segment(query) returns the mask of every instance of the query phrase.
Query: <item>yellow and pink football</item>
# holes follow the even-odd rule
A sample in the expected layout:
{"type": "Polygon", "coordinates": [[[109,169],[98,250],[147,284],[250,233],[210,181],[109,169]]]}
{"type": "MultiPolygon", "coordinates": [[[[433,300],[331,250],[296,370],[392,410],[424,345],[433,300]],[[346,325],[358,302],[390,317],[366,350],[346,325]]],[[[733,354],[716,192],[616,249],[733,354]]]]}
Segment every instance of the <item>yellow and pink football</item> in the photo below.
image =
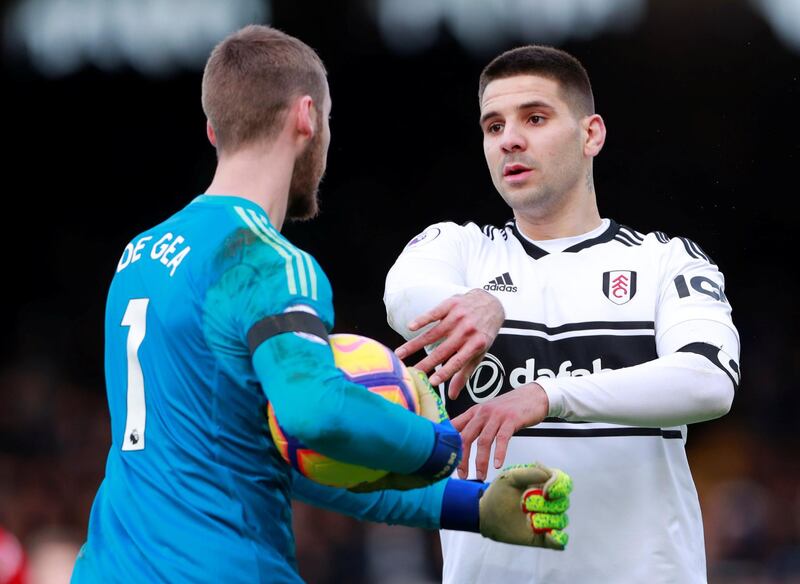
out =
{"type": "MultiPolygon", "coordinates": [[[[419,413],[419,401],[411,375],[392,350],[375,340],[355,334],[333,334],[329,339],[336,365],[350,381],[363,386],[368,390],[415,413],[419,413]]],[[[270,404],[268,408],[269,428],[274,442],[283,458],[295,469],[308,478],[322,484],[343,488],[348,488],[360,483],[376,481],[386,475],[388,471],[336,461],[309,448],[282,428],[270,404]]]]}

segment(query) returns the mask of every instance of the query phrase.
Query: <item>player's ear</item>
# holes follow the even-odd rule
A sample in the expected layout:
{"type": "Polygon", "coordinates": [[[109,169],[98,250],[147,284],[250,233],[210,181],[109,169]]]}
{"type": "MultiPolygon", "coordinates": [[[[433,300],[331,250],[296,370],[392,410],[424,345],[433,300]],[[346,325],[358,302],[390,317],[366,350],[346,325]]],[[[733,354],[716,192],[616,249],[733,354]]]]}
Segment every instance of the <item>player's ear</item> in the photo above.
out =
{"type": "Polygon", "coordinates": [[[312,98],[308,94],[297,99],[294,110],[296,129],[299,135],[306,141],[312,139],[317,129],[316,127],[317,113],[316,106],[312,98]]]}
{"type": "Polygon", "coordinates": [[[601,116],[597,114],[593,114],[582,119],[582,124],[585,132],[584,153],[586,156],[593,157],[599,154],[604,144],[606,136],[606,128],[603,120],[601,116]]]}
{"type": "Polygon", "coordinates": [[[209,120],[207,120],[207,136],[212,146],[217,147],[217,138],[214,130],[209,120]]]}

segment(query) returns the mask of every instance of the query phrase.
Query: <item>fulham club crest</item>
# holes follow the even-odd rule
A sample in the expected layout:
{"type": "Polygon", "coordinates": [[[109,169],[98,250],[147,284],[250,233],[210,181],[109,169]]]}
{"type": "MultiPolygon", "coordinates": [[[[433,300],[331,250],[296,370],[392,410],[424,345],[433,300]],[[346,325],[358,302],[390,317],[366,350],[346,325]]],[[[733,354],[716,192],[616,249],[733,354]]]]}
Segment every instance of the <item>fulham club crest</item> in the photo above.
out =
{"type": "Polygon", "coordinates": [[[603,291],[606,297],[612,302],[618,305],[624,304],[633,298],[636,292],[636,281],[637,275],[635,271],[623,270],[603,272],[603,291]]]}

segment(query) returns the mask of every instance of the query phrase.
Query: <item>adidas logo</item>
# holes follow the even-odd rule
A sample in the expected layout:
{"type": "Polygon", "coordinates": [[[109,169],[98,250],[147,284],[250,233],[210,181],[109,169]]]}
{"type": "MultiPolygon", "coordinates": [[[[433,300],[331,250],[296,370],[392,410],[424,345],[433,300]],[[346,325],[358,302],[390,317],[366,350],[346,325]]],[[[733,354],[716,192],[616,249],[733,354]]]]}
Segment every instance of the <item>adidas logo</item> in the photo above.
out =
{"type": "Polygon", "coordinates": [[[518,288],[514,285],[508,272],[507,272],[493,279],[483,286],[483,289],[493,291],[517,292],[518,288]]]}

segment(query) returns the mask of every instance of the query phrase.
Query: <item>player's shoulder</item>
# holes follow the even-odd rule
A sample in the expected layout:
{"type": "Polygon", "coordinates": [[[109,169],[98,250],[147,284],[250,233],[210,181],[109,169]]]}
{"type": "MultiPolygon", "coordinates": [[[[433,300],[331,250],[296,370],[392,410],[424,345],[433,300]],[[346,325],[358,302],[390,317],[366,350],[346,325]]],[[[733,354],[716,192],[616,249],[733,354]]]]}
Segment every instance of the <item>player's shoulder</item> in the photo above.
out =
{"type": "Polygon", "coordinates": [[[421,231],[414,235],[405,245],[404,251],[407,251],[425,247],[434,242],[438,242],[439,245],[454,240],[462,238],[464,234],[460,226],[454,222],[445,220],[430,224],[421,231]]]}
{"type": "Polygon", "coordinates": [[[675,256],[685,259],[695,260],[713,265],[717,265],[709,254],[704,251],[698,243],[688,237],[679,235],[671,235],[664,231],[654,230],[646,233],[638,231],[623,224],[618,224],[618,228],[613,238],[614,241],[628,247],[642,246],[653,250],[657,253],[669,256],[675,256]]]}
{"type": "Polygon", "coordinates": [[[260,210],[233,206],[231,215],[232,221],[220,246],[219,257],[229,262],[247,265],[256,268],[293,263],[298,271],[317,265],[313,257],[286,238],[279,230],[274,227],[265,213],[260,210]]]}
{"type": "Polygon", "coordinates": [[[440,224],[442,229],[450,233],[457,234],[461,237],[482,243],[495,241],[500,242],[505,242],[510,240],[513,229],[514,221],[510,220],[502,225],[487,224],[477,221],[470,220],[459,224],[455,222],[448,222],[440,224]]]}
{"type": "Polygon", "coordinates": [[[290,302],[305,303],[316,308],[321,313],[325,312],[317,303],[327,303],[331,296],[330,284],[326,275],[312,255],[295,245],[273,226],[265,212],[256,206],[232,205],[223,212],[233,221],[220,226],[222,237],[218,239],[213,255],[209,288],[214,291],[214,297],[223,305],[227,305],[225,298],[233,299],[231,306],[239,306],[235,303],[247,299],[249,310],[254,308],[271,313],[283,311],[290,302]]]}
{"type": "Polygon", "coordinates": [[[325,274],[313,257],[287,239],[270,221],[263,209],[253,203],[237,199],[223,205],[214,200],[204,207],[206,212],[217,217],[217,222],[208,228],[209,236],[214,239],[207,268],[214,288],[220,287],[229,295],[238,296],[241,291],[273,289],[275,298],[302,296],[315,300],[330,297],[330,285],[325,274]]]}
{"type": "Polygon", "coordinates": [[[429,225],[415,236],[406,244],[404,251],[408,251],[428,247],[446,247],[454,245],[460,247],[465,246],[480,245],[487,242],[498,241],[508,241],[511,232],[510,228],[511,222],[501,228],[491,225],[482,225],[473,221],[458,223],[454,221],[441,221],[429,225]]]}
{"type": "Polygon", "coordinates": [[[463,224],[463,228],[469,232],[474,237],[480,235],[484,240],[502,242],[508,242],[513,232],[514,223],[513,219],[500,226],[492,224],[483,224],[473,221],[469,221],[463,224]]]}

